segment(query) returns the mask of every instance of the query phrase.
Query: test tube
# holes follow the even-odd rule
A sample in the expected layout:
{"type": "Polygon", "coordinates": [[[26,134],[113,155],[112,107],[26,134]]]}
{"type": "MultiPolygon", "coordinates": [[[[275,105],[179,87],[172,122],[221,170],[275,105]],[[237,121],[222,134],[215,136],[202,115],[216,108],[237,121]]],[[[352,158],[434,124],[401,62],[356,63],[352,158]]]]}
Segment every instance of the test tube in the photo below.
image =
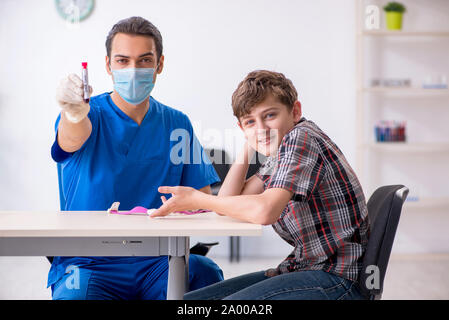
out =
{"type": "Polygon", "coordinates": [[[386,140],[386,126],[385,121],[381,121],[379,125],[380,135],[380,142],[385,142],[386,140]]]}
{"type": "Polygon", "coordinates": [[[403,121],[401,124],[401,141],[405,142],[406,140],[406,121],[403,121]]]}
{"type": "Polygon", "coordinates": [[[399,125],[397,121],[393,121],[392,126],[392,137],[391,135],[392,141],[396,142],[399,141],[399,125]]]}
{"type": "Polygon", "coordinates": [[[83,90],[83,94],[84,102],[87,103],[89,102],[89,90],[88,77],[87,62],[82,62],[82,72],[83,90]]]}

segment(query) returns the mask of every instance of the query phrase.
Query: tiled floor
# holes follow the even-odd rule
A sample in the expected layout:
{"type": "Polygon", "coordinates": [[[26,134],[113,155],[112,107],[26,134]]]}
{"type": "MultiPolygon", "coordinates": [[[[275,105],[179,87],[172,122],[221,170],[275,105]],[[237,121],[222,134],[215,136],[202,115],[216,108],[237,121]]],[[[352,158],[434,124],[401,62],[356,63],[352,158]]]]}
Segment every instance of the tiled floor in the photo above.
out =
{"type": "MultiPolygon", "coordinates": [[[[385,281],[383,299],[449,299],[449,276],[447,272],[449,268],[449,254],[425,254],[421,255],[413,254],[393,254],[390,261],[385,281]]],[[[0,257],[0,299],[51,299],[50,290],[45,288],[47,275],[49,268],[49,262],[43,257],[0,257]]],[[[244,258],[238,263],[230,263],[227,258],[212,257],[219,264],[227,278],[250,272],[264,269],[276,266],[282,260],[279,258],[244,258]]]]}

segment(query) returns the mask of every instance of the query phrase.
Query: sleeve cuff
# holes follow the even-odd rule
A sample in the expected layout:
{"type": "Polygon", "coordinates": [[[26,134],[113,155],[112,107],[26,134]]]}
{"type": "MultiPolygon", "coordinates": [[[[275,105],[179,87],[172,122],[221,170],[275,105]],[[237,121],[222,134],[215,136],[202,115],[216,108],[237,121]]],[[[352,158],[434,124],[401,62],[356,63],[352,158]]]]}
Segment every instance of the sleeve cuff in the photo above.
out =
{"type": "Polygon", "coordinates": [[[198,190],[205,187],[210,185],[211,186],[216,183],[221,182],[220,178],[217,176],[210,175],[207,179],[206,179],[201,182],[197,183],[190,184],[190,188],[191,187],[198,190]]]}
{"type": "Polygon", "coordinates": [[[73,155],[73,153],[64,151],[59,145],[57,141],[57,139],[55,139],[51,149],[51,155],[54,161],[58,163],[65,161],[73,155]]]}

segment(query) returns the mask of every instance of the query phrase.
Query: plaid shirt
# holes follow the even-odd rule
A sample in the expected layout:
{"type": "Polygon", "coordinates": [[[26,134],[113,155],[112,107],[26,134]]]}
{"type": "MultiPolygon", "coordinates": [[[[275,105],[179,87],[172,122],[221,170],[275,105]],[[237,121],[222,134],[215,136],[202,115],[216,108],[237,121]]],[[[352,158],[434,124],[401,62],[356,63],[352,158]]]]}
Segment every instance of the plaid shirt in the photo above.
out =
{"type": "Polygon", "coordinates": [[[369,229],[369,224],[365,199],[360,183],[341,151],[331,139],[312,121],[301,118],[298,124],[284,136],[276,156],[267,160],[256,174],[264,183],[264,188],[282,188],[294,192],[292,197],[276,222],[272,225],[275,231],[286,241],[294,247],[293,251],[277,268],[280,273],[284,273],[303,270],[323,270],[356,282],[363,265],[361,259],[366,248],[369,229]]]}

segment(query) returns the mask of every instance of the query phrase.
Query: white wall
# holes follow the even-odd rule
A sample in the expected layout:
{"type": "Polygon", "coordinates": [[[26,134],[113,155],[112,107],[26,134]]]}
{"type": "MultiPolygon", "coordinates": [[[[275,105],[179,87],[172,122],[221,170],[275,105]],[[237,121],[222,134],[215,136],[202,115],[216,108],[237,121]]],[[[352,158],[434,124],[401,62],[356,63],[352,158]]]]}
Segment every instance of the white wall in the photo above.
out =
{"type": "MultiPolygon", "coordinates": [[[[89,61],[90,81],[96,95],[113,89],[104,65],[106,35],[115,22],[129,16],[140,15],[153,22],[161,31],[164,41],[165,69],[158,79],[153,95],[158,100],[187,113],[197,128],[200,140],[207,146],[223,146],[231,153],[241,147],[242,137],[237,129],[238,140],[232,141],[209,141],[213,130],[236,130],[236,119],[232,116],[231,94],[246,74],[255,69],[270,69],[285,73],[296,85],[303,107],[304,116],[314,121],[334,139],[352,164],[355,156],[355,90],[354,77],[355,41],[354,2],[350,0],[278,1],[206,0],[139,1],[97,0],[93,14],[76,29],[69,28],[58,15],[53,0],[1,0],[0,5],[0,73],[0,210],[57,210],[59,205],[56,167],[50,156],[50,148],[54,138],[54,122],[59,111],[55,99],[55,89],[60,79],[68,73],[80,71],[80,61],[89,61]]],[[[262,238],[248,238],[243,241],[243,254],[276,255],[285,256],[291,249],[267,227],[262,238]]],[[[217,254],[227,254],[227,239],[221,239],[222,245],[213,251],[217,254]]]]}

